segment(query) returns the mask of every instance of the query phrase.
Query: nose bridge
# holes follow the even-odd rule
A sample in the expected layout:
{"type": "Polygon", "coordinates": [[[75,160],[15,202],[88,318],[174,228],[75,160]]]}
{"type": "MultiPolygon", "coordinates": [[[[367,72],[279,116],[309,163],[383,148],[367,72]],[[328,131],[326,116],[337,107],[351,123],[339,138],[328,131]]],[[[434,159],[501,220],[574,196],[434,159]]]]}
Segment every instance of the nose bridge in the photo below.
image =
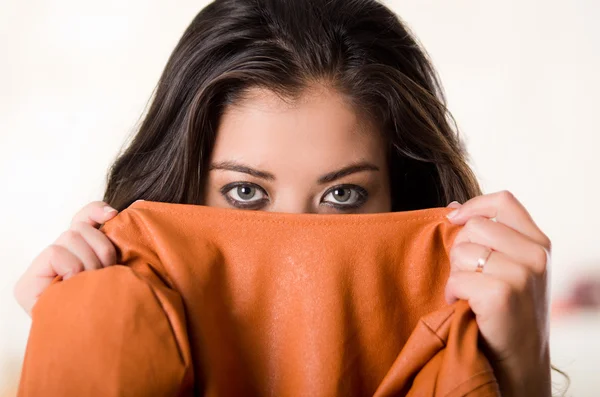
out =
{"type": "Polygon", "coordinates": [[[298,187],[290,186],[285,188],[281,188],[278,193],[270,210],[274,212],[295,213],[317,213],[314,202],[313,197],[310,193],[310,189],[298,187]]]}

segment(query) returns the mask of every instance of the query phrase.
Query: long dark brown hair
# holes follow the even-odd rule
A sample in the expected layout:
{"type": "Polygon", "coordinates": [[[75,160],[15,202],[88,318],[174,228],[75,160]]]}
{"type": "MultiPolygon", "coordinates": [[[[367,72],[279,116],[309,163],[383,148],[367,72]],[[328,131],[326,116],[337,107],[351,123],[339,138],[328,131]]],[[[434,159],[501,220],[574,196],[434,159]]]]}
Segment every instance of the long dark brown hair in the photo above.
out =
{"type": "Polygon", "coordinates": [[[220,116],[225,108],[251,87],[267,88],[283,96],[292,98],[313,82],[322,82],[334,88],[377,125],[388,144],[388,158],[393,211],[445,206],[454,199],[463,202],[481,193],[478,184],[466,161],[466,155],[448,111],[437,76],[426,54],[407,28],[391,10],[374,0],[216,0],[203,9],[190,24],[171,56],[157,85],[153,99],[136,135],[111,168],[104,200],[120,211],[139,199],[175,203],[202,204],[203,188],[220,116]]]}
{"type": "Polygon", "coordinates": [[[436,73],[425,52],[410,31],[392,11],[375,0],[214,0],[194,18],[173,52],[160,78],[148,111],[131,143],[115,162],[110,171],[104,201],[120,211],[139,199],[175,203],[202,204],[203,187],[220,117],[225,107],[233,103],[252,87],[268,88],[284,97],[292,98],[315,81],[335,88],[377,125],[388,143],[388,159],[393,211],[419,209],[444,206],[454,200],[464,202],[481,193],[450,114],[436,73]]]}

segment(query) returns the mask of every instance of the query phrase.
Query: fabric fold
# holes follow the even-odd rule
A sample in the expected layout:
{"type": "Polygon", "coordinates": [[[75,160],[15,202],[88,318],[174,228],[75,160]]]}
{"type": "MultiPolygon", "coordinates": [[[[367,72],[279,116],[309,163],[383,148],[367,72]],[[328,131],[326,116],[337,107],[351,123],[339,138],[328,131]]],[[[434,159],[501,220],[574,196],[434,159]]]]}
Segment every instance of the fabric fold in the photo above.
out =
{"type": "Polygon", "coordinates": [[[103,230],[118,248],[119,265],[81,274],[51,286],[35,305],[19,395],[108,396],[171,395],[237,396],[499,396],[491,366],[477,346],[478,331],[473,315],[464,301],[449,306],[444,303],[444,287],[449,271],[448,251],[459,228],[446,221],[447,209],[364,215],[327,215],[267,213],[138,201],[104,226],[103,230]]]}

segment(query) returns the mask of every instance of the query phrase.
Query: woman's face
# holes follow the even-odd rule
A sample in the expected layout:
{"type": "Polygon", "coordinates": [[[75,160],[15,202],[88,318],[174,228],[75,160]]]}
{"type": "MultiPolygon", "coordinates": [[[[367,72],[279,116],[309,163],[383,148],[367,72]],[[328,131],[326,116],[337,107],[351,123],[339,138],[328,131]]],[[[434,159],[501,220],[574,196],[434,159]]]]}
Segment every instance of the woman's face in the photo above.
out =
{"type": "Polygon", "coordinates": [[[209,206],[293,213],[366,213],[387,212],[391,210],[391,203],[385,145],[380,133],[343,101],[339,94],[323,86],[306,90],[297,102],[284,101],[271,91],[257,88],[250,90],[242,100],[226,109],[220,121],[205,192],[204,203],[209,206]]]}

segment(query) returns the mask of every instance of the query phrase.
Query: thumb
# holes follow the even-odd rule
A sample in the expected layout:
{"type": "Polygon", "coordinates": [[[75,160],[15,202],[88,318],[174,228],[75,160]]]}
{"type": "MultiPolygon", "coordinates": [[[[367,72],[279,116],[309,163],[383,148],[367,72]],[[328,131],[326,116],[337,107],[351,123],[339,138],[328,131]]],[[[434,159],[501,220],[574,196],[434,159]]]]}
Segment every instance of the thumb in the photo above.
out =
{"type": "Polygon", "coordinates": [[[447,208],[456,209],[460,208],[463,205],[457,201],[454,201],[449,204],[448,204],[447,208]]]}
{"type": "Polygon", "coordinates": [[[94,227],[98,227],[102,224],[113,218],[117,215],[117,210],[111,207],[107,204],[103,202],[97,201],[89,204],[82,208],[75,216],[72,221],[72,225],[78,222],[82,222],[90,224],[94,227]]]}

